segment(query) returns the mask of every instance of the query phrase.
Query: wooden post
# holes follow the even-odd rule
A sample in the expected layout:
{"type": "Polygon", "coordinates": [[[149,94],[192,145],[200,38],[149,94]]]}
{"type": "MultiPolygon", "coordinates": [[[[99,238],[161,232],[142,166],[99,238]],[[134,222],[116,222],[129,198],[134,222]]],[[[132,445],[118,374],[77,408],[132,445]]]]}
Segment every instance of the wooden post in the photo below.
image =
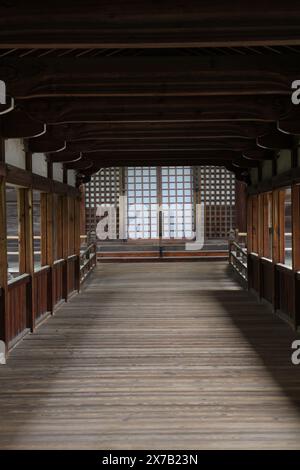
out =
{"type": "Polygon", "coordinates": [[[34,251],[33,228],[33,197],[31,189],[19,189],[18,197],[19,219],[19,234],[20,268],[20,272],[30,274],[30,283],[28,284],[27,295],[27,325],[33,332],[35,325],[35,307],[34,284],[34,251]]]}
{"type": "Polygon", "coordinates": [[[247,187],[245,183],[240,181],[236,180],[235,185],[235,200],[236,222],[236,227],[239,232],[247,232],[247,222],[246,218],[247,210],[247,197],[246,193],[247,187]]]}
{"type": "Polygon", "coordinates": [[[81,235],[80,224],[81,202],[81,200],[76,198],[74,201],[74,247],[75,253],[77,257],[76,262],[75,279],[75,283],[76,289],[79,293],[80,289],[80,248],[81,244],[80,233],[81,235]]]}
{"type": "Polygon", "coordinates": [[[53,193],[41,193],[41,222],[42,244],[42,265],[49,266],[49,270],[47,288],[47,310],[53,314],[54,303],[53,294],[53,285],[54,281],[53,276],[54,250],[55,246],[54,245],[55,236],[54,238],[54,214],[53,193]]]}
{"type": "Polygon", "coordinates": [[[81,185],[79,188],[81,194],[80,201],[80,235],[86,235],[86,217],[85,198],[85,189],[84,185],[81,185]]]}
{"type": "Polygon", "coordinates": [[[252,222],[253,224],[252,215],[252,197],[250,196],[248,196],[247,201],[247,249],[248,253],[251,253],[252,251],[252,222]]]}
{"type": "Polygon", "coordinates": [[[273,283],[274,287],[273,302],[275,312],[279,307],[279,275],[276,269],[275,265],[280,262],[280,190],[274,190],[273,193],[273,202],[272,206],[273,214],[273,233],[272,254],[272,258],[274,267],[274,271],[273,276],[274,274],[273,283]]]}
{"type": "Polygon", "coordinates": [[[294,271],[300,271],[300,249],[299,245],[300,233],[300,185],[293,185],[292,188],[292,231],[293,235],[292,240],[293,267],[294,271]]]}
{"type": "Polygon", "coordinates": [[[63,257],[65,261],[64,263],[63,282],[63,296],[66,302],[68,299],[68,267],[69,245],[69,201],[67,196],[64,196],[63,199],[63,257]]]}
{"type": "Polygon", "coordinates": [[[0,339],[5,343],[6,347],[6,353],[8,348],[8,323],[7,319],[8,305],[8,295],[7,270],[8,266],[7,257],[7,239],[6,216],[6,200],[5,177],[0,174],[0,339]]]}

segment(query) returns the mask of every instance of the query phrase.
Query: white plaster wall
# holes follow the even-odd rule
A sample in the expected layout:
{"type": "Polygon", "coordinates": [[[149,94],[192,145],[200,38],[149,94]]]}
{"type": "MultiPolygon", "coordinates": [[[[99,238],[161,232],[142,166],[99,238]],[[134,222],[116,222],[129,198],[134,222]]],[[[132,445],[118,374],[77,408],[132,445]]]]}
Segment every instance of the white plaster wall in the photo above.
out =
{"type": "Polygon", "coordinates": [[[23,140],[21,139],[5,139],[5,162],[8,164],[24,169],[26,168],[25,158],[25,154],[23,140]]]}
{"type": "Polygon", "coordinates": [[[76,186],[76,172],[73,170],[68,170],[68,184],[74,187],[76,186]]]}
{"type": "Polygon", "coordinates": [[[63,166],[61,163],[57,162],[53,163],[53,180],[61,182],[63,182],[63,166]]]}
{"type": "Polygon", "coordinates": [[[41,153],[35,153],[33,154],[32,155],[32,172],[41,176],[47,177],[47,165],[46,158],[45,154],[41,153]]]}
{"type": "Polygon", "coordinates": [[[272,178],[272,161],[270,160],[266,160],[262,162],[262,179],[264,180],[268,180],[272,178]]]}
{"type": "Polygon", "coordinates": [[[291,151],[286,149],[280,151],[279,156],[277,160],[277,173],[280,174],[285,172],[291,169],[291,151]]]}
{"type": "Polygon", "coordinates": [[[256,168],[251,168],[250,173],[251,184],[256,185],[258,182],[258,169],[256,168]]]}

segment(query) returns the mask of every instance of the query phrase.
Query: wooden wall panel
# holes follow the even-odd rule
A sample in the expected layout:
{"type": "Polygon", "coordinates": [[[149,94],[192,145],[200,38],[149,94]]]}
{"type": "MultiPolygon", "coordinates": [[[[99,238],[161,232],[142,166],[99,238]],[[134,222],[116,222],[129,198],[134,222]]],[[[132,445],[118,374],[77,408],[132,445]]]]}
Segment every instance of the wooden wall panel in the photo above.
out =
{"type": "MultiPolygon", "coordinates": [[[[8,331],[7,315],[8,305],[7,270],[7,250],[6,227],[6,200],[5,181],[4,177],[0,176],[0,339],[7,343],[8,331]]],[[[0,146],[1,144],[1,138],[0,140],[0,146]]]]}
{"type": "Polygon", "coordinates": [[[247,214],[248,248],[248,287],[256,292],[260,298],[267,300],[273,307],[274,311],[277,311],[287,319],[295,328],[300,325],[300,295],[299,291],[300,285],[300,276],[297,272],[300,267],[300,185],[292,185],[292,224],[293,262],[291,267],[285,257],[285,246],[286,230],[290,232],[289,225],[286,225],[286,219],[289,223],[290,217],[289,212],[286,212],[285,200],[286,196],[286,188],[280,188],[267,193],[248,196],[247,214]],[[269,207],[270,203],[272,207],[272,233],[269,232],[269,207]],[[272,242],[272,259],[267,259],[270,248],[272,242]],[[257,248],[259,254],[254,254],[257,248]],[[283,265],[286,260],[287,264],[283,265]]]}

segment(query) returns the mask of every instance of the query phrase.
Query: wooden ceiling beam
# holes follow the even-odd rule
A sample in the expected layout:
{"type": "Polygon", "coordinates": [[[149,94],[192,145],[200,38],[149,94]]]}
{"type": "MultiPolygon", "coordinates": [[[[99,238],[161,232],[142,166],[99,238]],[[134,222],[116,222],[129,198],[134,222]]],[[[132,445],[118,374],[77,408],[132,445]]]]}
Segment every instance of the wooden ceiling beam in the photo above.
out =
{"type": "Polygon", "coordinates": [[[43,135],[46,131],[46,125],[43,123],[32,119],[25,113],[15,108],[14,110],[5,115],[0,117],[0,133],[2,137],[7,139],[12,138],[21,138],[38,137],[43,135]]]}
{"type": "Polygon", "coordinates": [[[276,152],[272,150],[269,150],[257,149],[253,151],[244,151],[243,153],[243,157],[250,160],[273,160],[276,156],[276,152]]]}
{"type": "Polygon", "coordinates": [[[2,47],[11,48],[19,47],[24,48],[122,48],[141,47],[148,48],[249,46],[264,45],[289,45],[300,44],[300,34],[298,26],[300,22],[300,8],[297,2],[283,2],[279,0],[272,1],[272,7],[268,9],[265,3],[257,0],[246,0],[230,3],[219,0],[212,2],[200,2],[193,0],[184,4],[178,0],[159,2],[140,2],[133,0],[126,2],[126,9],[122,1],[102,2],[91,1],[87,3],[76,4],[70,1],[45,3],[38,5],[36,1],[29,0],[25,3],[20,0],[12,2],[2,2],[0,10],[0,40],[2,47]]]}
{"type": "MultiPolygon", "coordinates": [[[[104,141],[96,140],[88,140],[72,142],[67,143],[66,150],[70,152],[88,152],[92,151],[117,152],[129,151],[133,153],[148,151],[180,150],[188,152],[195,150],[231,150],[244,151],[256,149],[256,140],[230,138],[232,139],[220,139],[216,138],[210,139],[183,139],[177,139],[164,141],[157,139],[150,141],[145,139],[141,141],[137,141],[133,140],[128,142],[124,141],[121,142],[117,140],[104,141]]],[[[30,139],[33,143],[37,139],[30,139]]]]}
{"type": "Polygon", "coordinates": [[[143,141],[145,139],[161,139],[163,140],[185,138],[231,138],[254,139],[258,136],[263,135],[276,129],[276,123],[266,123],[244,122],[237,123],[211,122],[191,122],[187,123],[181,122],[160,122],[138,123],[94,123],[90,124],[82,123],[77,123],[48,126],[47,132],[55,139],[63,139],[68,142],[88,140],[94,140],[107,141],[113,138],[116,141],[122,142],[125,140],[129,141],[135,139],[143,141]]]}
{"type": "Polygon", "coordinates": [[[278,130],[283,133],[285,134],[300,135],[300,120],[299,118],[297,119],[283,119],[278,121],[277,126],[278,130]]]}
{"type": "Polygon", "coordinates": [[[201,56],[197,58],[187,57],[147,57],[89,58],[85,59],[65,57],[61,59],[37,58],[0,58],[0,76],[6,81],[9,93],[17,99],[88,96],[92,97],[117,96],[191,96],[254,95],[267,94],[289,95],[291,90],[290,86],[293,80],[298,79],[300,71],[298,54],[279,55],[270,57],[262,55],[246,56],[201,56]]]}
{"type": "Polygon", "coordinates": [[[64,141],[56,140],[58,141],[52,140],[45,140],[38,138],[34,139],[30,139],[29,142],[28,146],[28,150],[33,153],[43,153],[56,152],[60,152],[66,149],[66,142],[64,141]]]}
{"type": "Polygon", "coordinates": [[[0,116],[5,115],[13,110],[15,105],[14,100],[14,98],[6,96],[6,104],[0,104],[0,116]]]}
{"type": "Polygon", "coordinates": [[[256,140],[258,147],[260,147],[266,149],[291,149],[293,148],[295,144],[295,140],[293,136],[291,135],[280,133],[279,131],[270,133],[260,136],[258,136],[256,140]]]}
{"type": "Polygon", "coordinates": [[[93,166],[88,160],[86,164],[79,162],[70,162],[65,165],[67,169],[74,169],[81,172],[85,174],[89,173],[91,168],[93,168],[92,173],[97,170],[94,168],[111,167],[141,166],[196,166],[203,165],[226,166],[232,163],[226,160],[214,159],[212,162],[209,158],[203,159],[191,159],[186,156],[176,160],[170,159],[154,159],[149,162],[148,160],[131,158],[126,161],[122,160],[118,160],[104,159],[99,162],[94,162],[93,166]]]}
{"type": "Polygon", "coordinates": [[[290,112],[293,105],[289,99],[270,95],[257,97],[248,96],[232,97],[166,97],[162,98],[150,97],[79,99],[80,98],[65,100],[58,99],[48,100],[33,100],[29,101],[19,100],[19,106],[34,119],[44,121],[48,124],[78,122],[121,122],[184,121],[249,121],[270,122],[278,120],[290,112]]]}
{"type": "Polygon", "coordinates": [[[133,160],[146,160],[150,163],[152,159],[161,160],[173,159],[174,161],[184,158],[188,155],[189,160],[196,159],[210,159],[213,161],[217,159],[225,161],[229,161],[242,155],[243,152],[231,150],[198,150],[190,150],[188,153],[183,150],[175,150],[153,151],[154,150],[134,152],[126,150],[122,151],[113,151],[109,152],[105,151],[82,152],[83,159],[86,158],[100,163],[103,160],[119,160],[126,161],[131,158],[133,160]]]}

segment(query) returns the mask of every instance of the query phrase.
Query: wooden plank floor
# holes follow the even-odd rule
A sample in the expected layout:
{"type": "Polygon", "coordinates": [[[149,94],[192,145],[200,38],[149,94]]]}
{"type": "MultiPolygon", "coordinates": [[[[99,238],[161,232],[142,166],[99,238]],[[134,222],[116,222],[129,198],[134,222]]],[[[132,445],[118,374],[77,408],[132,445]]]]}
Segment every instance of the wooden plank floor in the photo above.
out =
{"type": "Polygon", "coordinates": [[[6,366],[0,366],[0,449],[78,448],[83,449],[185,448],[192,449],[263,448],[300,449],[300,366],[292,366],[290,345],[295,336],[289,327],[237,286],[227,275],[227,264],[222,262],[101,264],[87,283],[83,292],[75,297],[33,334],[27,337],[12,353],[6,366]]]}

